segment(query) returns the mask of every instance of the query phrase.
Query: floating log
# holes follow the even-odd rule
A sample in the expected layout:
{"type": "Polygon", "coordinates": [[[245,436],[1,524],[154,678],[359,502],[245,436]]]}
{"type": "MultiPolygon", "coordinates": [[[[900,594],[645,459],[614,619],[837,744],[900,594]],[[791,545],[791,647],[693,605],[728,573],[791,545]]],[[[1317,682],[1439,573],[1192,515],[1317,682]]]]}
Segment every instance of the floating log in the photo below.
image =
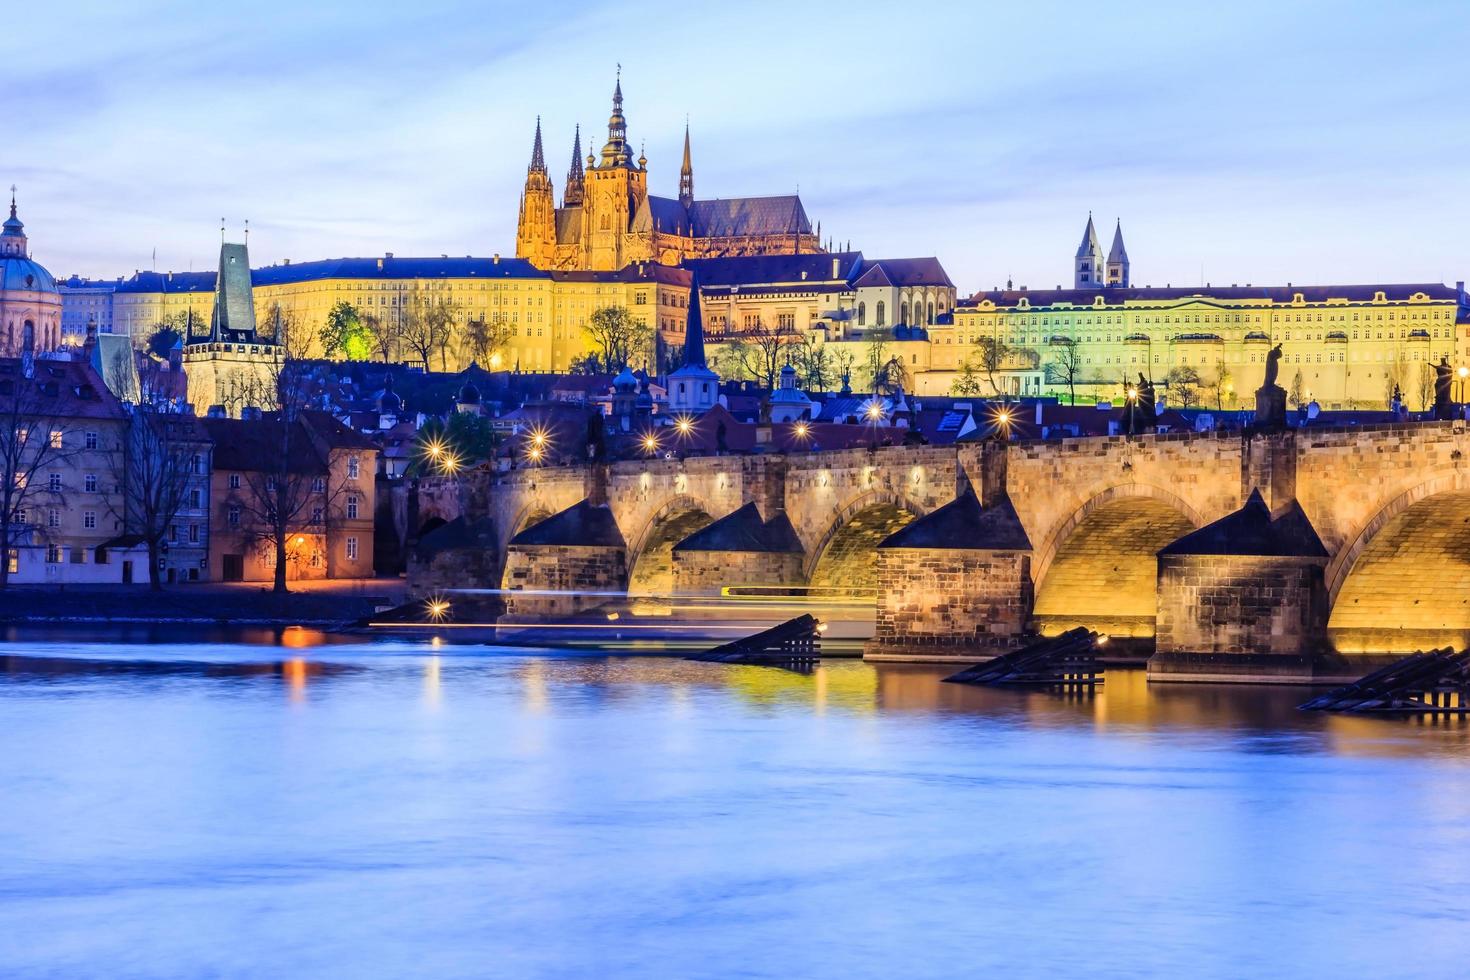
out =
{"type": "Polygon", "coordinates": [[[946,682],[991,686],[1028,686],[1090,691],[1101,681],[1097,657],[1099,634],[1078,626],[1058,635],[971,667],[945,678],[946,682]]]}
{"type": "Polygon", "coordinates": [[[1360,713],[1432,714],[1470,714],[1470,649],[1456,653],[1450,647],[1426,652],[1421,651],[1372,672],[1357,681],[1313,698],[1300,705],[1300,709],[1360,713]]]}
{"type": "Polygon", "coordinates": [[[814,616],[805,614],[749,637],[727,643],[685,659],[693,661],[732,664],[750,664],[789,667],[814,665],[820,658],[820,624],[814,616]]]}

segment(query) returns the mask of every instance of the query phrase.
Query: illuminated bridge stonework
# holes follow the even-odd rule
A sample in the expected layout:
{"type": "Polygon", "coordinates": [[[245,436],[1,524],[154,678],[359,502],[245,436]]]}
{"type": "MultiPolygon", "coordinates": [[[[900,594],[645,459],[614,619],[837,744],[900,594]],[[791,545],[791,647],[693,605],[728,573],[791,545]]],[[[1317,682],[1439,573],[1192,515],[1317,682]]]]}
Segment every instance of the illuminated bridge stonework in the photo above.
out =
{"type": "Polygon", "coordinates": [[[874,659],[971,660],[1080,623],[1113,635],[1156,638],[1154,674],[1167,679],[1244,679],[1330,673],[1341,655],[1384,654],[1431,645],[1470,642],[1470,483],[1465,470],[1470,438],[1463,423],[1412,423],[1257,435],[1181,434],[664,460],[474,474],[454,483],[425,481],[419,491],[419,527],[425,529],[409,579],[420,594],[450,585],[549,590],[572,580],[584,588],[648,595],[754,585],[831,586],[875,596],[878,628],[866,654],[874,659]],[[582,504],[606,518],[596,542],[559,538],[553,521],[582,504]],[[1247,524],[1252,543],[1240,549],[1229,542],[1247,524]]]}

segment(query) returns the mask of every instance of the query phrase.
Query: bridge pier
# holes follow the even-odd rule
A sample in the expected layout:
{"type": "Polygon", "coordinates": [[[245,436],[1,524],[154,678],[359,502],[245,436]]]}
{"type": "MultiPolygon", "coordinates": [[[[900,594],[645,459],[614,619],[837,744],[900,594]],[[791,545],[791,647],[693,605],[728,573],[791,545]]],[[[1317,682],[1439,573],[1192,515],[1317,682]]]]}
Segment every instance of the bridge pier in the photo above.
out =
{"type": "Polygon", "coordinates": [[[1311,523],[1294,499],[1273,513],[1259,490],[1254,490],[1243,508],[1174,542],[1159,553],[1155,652],[1148,664],[1148,678],[1153,681],[1263,683],[1308,682],[1334,675],[1341,658],[1327,657],[1328,600],[1323,575],[1329,556],[1311,523]]]}
{"type": "Polygon", "coordinates": [[[572,615],[608,601],[608,593],[624,592],[628,577],[627,547],[609,508],[585,500],[531,527],[512,538],[506,550],[504,581],[508,617],[572,615]]]}
{"type": "Polygon", "coordinates": [[[986,508],[968,487],[959,497],[887,538],[878,548],[878,603],[875,635],[864,648],[865,659],[915,661],[973,661],[978,656],[992,656],[1017,647],[1026,632],[1032,609],[1031,544],[1008,497],[1002,495],[986,508]]]}

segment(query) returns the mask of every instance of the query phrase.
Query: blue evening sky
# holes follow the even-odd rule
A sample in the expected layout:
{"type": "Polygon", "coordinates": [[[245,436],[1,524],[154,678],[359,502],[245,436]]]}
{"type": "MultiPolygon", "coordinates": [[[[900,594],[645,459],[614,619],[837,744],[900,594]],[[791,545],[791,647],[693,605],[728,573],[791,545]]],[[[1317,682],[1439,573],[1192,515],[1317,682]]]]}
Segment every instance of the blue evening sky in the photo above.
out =
{"type": "Polygon", "coordinates": [[[609,2],[514,4],[420,0],[410,3],[26,4],[6,15],[0,182],[17,184],[35,255],[57,274],[114,275],[145,269],[213,267],[220,219],[250,220],[255,263],[352,255],[512,253],[517,201],[538,113],[559,195],[575,122],[595,147],[604,140],[615,63],[621,61],[631,140],[646,144],[653,192],[674,196],[684,118],[691,119],[698,196],[800,193],[825,232],[875,257],[938,254],[963,293],[1013,279],[1036,288],[1065,282],[1088,210],[1096,212],[1106,249],[1115,216],[1122,216],[1137,283],[1406,281],[1470,279],[1469,6],[1460,2],[1273,2],[991,3],[609,2]]]}

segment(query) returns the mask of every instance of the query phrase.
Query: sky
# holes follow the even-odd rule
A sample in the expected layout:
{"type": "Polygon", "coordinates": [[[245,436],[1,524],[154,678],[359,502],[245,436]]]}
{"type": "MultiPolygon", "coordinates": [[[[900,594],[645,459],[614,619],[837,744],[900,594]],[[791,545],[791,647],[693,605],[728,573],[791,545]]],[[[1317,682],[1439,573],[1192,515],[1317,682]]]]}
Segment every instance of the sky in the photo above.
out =
{"type": "Polygon", "coordinates": [[[1007,281],[1040,289],[1066,283],[1089,210],[1096,215],[1105,250],[1121,216],[1136,284],[1409,282],[1470,280],[1470,74],[1470,8],[1464,1],[1155,3],[903,3],[491,2],[132,3],[27,4],[7,13],[6,58],[0,61],[0,187],[15,183],[34,256],[59,276],[214,268],[223,216],[234,241],[248,218],[253,265],[350,255],[513,254],[517,203],[539,114],[558,198],[578,122],[587,148],[604,142],[614,74],[620,62],[630,140],[646,145],[652,193],[676,196],[684,121],[691,127],[697,197],[799,193],[823,233],[874,258],[937,254],[963,295],[1007,281]]]}

